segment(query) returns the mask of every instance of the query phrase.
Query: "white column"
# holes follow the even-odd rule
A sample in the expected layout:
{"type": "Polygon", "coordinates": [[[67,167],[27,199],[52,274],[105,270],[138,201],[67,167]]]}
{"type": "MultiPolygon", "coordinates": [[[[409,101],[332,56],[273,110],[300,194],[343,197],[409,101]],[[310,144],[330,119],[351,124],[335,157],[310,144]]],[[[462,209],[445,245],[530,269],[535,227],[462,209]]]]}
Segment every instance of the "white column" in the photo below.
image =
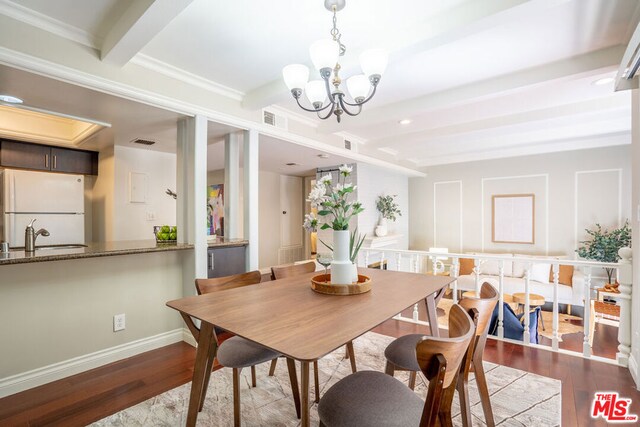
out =
{"type": "Polygon", "coordinates": [[[238,133],[230,133],[225,136],[225,171],[224,194],[224,236],[228,238],[238,238],[239,202],[239,191],[240,187],[239,172],[240,165],[239,162],[239,156],[240,142],[238,133]]]}
{"type": "Polygon", "coordinates": [[[247,271],[256,270],[259,268],[259,164],[259,133],[255,130],[243,131],[244,151],[244,233],[244,238],[249,241],[246,254],[246,261],[247,271]]]}
{"type": "Polygon", "coordinates": [[[620,294],[618,299],[620,307],[620,317],[618,338],[619,344],[616,359],[619,364],[623,366],[629,366],[629,359],[631,351],[631,327],[632,315],[631,310],[632,288],[632,250],[629,248],[620,248],[619,253],[621,258],[619,270],[620,294]]]}
{"type": "MultiPolygon", "coordinates": [[[[632,90],[632,105],[631,124],[632,128],[631,161],[631,183],[632,212],[636,212],[640,203],[640,91],[637,89],[632,90]]],[[[640,360],[640,315],[636,315],[640,312],[640,292],[632,292],[631,299],[631,312],[636,314],[631,319],[631,354],[629,357],[629,370],[636,383],[637,387],[640,383],[640,375],[638,364],[640,360]]],[[[640,219],[636,215],[632,215],[631,225],[632,231],[632,242],[640,242],[640,219]]],[[[632,269],[633,283],[640,283],[640,256],[632,256],[632,269]]]]}
{"type": "Polygon", "coordinates": [[[584,293],[585,297],[584,304],[583,329],[584,331],[583,352],[583,356],[587,358],[591,356],[590,334],[591,332],[591,286],[592,276],[591,267],[587,266],[585,269],[585,285],[584,293]]]}
{"type": "Polygon", "coordinates": [[[193,244],[195,249],[191,252],[185,252],[183,256],[183,294],[187,296],[196,294],[194,280],[198,277],[207,277],[206,206],[207,154],[207,119],[201,116],[183,119],[178,122],[177,143],[177,212],[178,242],[193,244]]]}

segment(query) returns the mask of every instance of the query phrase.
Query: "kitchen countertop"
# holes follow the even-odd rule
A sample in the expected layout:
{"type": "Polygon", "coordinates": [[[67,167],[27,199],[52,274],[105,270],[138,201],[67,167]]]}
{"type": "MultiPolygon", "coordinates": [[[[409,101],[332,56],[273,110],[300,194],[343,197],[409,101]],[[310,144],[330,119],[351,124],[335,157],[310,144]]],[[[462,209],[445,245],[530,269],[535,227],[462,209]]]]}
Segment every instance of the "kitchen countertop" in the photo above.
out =
{"type": "Polygon", "coordinates": [[[208,239],[207,241],[208,247],[212,248],[213,247],[222,247],[243,246],[247,246],[249,242],[247,240],[236,238],[230,238],[218,237],[214,239],[208,239]]]}
{"type": "Polygon", "coordinates": [[[87,247],[75,248],[36,249],[35,253],[31,254],[27,254],[22,250],[16,250],[12,249],[8,254],[0,253],[0,266],[3,265],[64,260],[110,256],[135,254],[184,250],[193,249],[193,245],[189,244],[165,243],[161,244],[157,244],[155,240],[141,240],[137,241],[129,241],[97,242],[88,244],[87,247]]]}

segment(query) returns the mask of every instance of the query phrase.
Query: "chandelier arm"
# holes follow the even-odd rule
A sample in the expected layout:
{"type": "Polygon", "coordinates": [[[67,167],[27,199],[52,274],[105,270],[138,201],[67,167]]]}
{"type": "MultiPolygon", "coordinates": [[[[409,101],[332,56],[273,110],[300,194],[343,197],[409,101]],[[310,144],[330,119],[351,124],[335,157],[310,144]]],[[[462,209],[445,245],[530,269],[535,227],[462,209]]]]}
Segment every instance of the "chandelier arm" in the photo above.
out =
{"type": "Polygon", "coordinates": [[[325,120],[329,118],[334,112],[336,104],[332,101],[329,105],[331,105],[332,108],[330,110],[326,115],[327,116],[321,116],[319,112],[318,113],[318,117],[323,120],[325,120]]]}
{"type": "Polygon", "coordinates": [[[362,105],[358,104],[354,105],[346,103],[349,105],[356,106],[358,107],[358,111],[354,113],[354,112],[349,111],[345,104],[346,101],[343,100],[343,97],[340,97],[339,100],[342,110],[351,116],[356,116],[361,113],[362,109],[362,105]]]}
{"type": "Polygon", "coordinates": [[[376,92],[377,86],[373,86],[373,90],[369,96],[365,99],[359,103],[349,103],[348,101],[344,100],[344,104],[351,106],[360,106],[372,99],[376,92]]]}
{"type": "Polygon", "coordinates": [[[318,109],[312,109],[306,108],[300,103],[299,98],[295,98],[294,96],[299,107],[308,112],[313,112],[318,113],[329,107],[330,104],[322,108],[318,109]]]}

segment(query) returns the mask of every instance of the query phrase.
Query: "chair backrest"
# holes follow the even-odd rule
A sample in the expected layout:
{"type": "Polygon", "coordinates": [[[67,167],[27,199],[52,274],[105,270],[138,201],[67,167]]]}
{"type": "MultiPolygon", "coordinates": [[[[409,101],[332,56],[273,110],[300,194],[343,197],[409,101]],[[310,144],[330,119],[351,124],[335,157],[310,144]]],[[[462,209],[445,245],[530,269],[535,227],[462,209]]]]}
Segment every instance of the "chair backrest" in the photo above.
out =
{"type": "Polygon", "coordinates": [[[416,345],[416,353],[419,366],[429,382],[429,388],[420,424],[423,427],[435,425],[444,389],[450,386],[456,379],[464,357],[475,334],[475,328],[472,319],[463,308],[456,304],[452,306],[449,315],[449,338],[439,338],[426,336],[416,345]]]}
{"type": "Polygon", "coordinates": [[[200,295],[218,291],[256,284],[261,282],[261,274],[258,270],[250,272],[216,278],[204,279],[196,279],[195,283],[198,294],[200,295]]]}
{"type": "Polygon", "coordinates": [[[304,263],[284,265],[271,267],[272,274],[271,278],[274,280],[282,279],[288,277],[296,276],[316,271],[316,266],[315,261],[310,261],[304,263]]]}
{"type": "Polygon", "coordinates": [[[478,311],[478,319],[476,329],[476,336],[482,336],[487,334],[494,309],[498,301],[499,295],[493,286],[486,282],[481,286],[480,298],[464,298],[459,301],[459,305],[468,312],[470,310],[474,308],[478,311]]]}

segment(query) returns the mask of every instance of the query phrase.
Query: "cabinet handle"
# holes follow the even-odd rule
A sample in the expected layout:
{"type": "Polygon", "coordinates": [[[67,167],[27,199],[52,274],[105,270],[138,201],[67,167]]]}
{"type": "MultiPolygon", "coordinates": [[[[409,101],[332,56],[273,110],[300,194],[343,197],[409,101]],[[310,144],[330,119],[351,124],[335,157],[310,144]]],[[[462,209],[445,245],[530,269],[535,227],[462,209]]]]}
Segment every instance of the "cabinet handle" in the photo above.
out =
{"type": "Polygon", "coordinates": [[[57,156],[55,155],[53,155],[53,169],[56,169],[57,167],[57,156]]]}
{"type": "Polygon", "coordinates": [[[45,168],[49,169],[49,155],[47,154],[45,154],[45,168]]]}
{"type": "Polygon", "coordinates": [[[208,269],[210,270],[214,270],[214,253],[210,253],[208,259],[208,269]]]}

